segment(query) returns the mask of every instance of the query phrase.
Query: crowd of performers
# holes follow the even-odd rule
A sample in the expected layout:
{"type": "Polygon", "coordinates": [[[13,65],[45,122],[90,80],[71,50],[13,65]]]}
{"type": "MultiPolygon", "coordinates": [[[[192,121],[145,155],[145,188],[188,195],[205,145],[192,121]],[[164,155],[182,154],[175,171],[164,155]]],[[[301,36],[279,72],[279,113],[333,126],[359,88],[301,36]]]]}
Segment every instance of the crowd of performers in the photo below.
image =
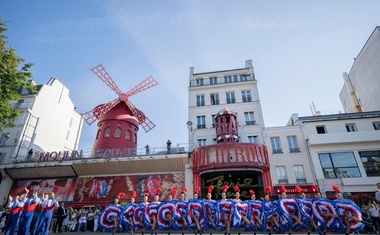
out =
{"type": "Polygon", "coordinates": [[[59,206],[58,201],[59,198],[55,198],[54,192],[47,194],[42,194],[41,199],[37,195],[37,190],[30,195],[29,194],[29,190],[25,187],[25,193],[21,195],[13,197],[10,194],[7,206],[10,210],[10,212],[6,220],[4,231],[4,235],[14,235],[17,225],[17,235],[29,235],[30,232],[33,235],[48,235],[49,230],[52,219],[54,209],[59,206]],[[35,209],[38,211],[37,218],[34,224],[34,228],[31,232],[31,223],[33,219],[35,209]]]}
{"type": "Polygon", "coordinates": [[[222,200],[212,200],[213,186],[209,186],[206,199],[199,199],[200,186],[196,187],[194,198],[185,202],[186,188],[182,188],[179,200],[173,200],[172,196],[177,195],[177,190],[171,190],[168,201],[160,202],[159,197],[162,189],[157,188],[157,194],[152,202],[148,202],[149,188],[145,193],[143,203],[136,204],[137,193],[133,192],[131,202],[122,207],[116,198],[114,204],[103,209],[99,218],[99,225],[103,230],[112,232],[113,234],[124,229],[132,233],[140,231],[142,235],[146,232],[157,235],[158,231],[165,231],[169,235],[173,231],[185,233],[186,230],[194,231],[194,234],[207,232],[211,235],[213,231],[224,231],[225,235],[230,235],[232,229],[236,230],[239,235],[241,231],[248,231],[272,234],[278,232],[290,234],[294,231],[301,229],[306,230],[308,234],[315,231],[321,235],[329,231],[339,231],[347,234],[363,229],[363,223],[360,210],[352,201],[342,200],[339,189],[336,185],[332,185],[336,193],[336,200],[323,199],[318,189],[314,184],[315,199],[308,199],[298,185],[296,189],[300,194],[300,198],[287,198],[285,186],[281,186],[281,195],[279,200],[271,201],[271,187],[267,187],[264,200],[257,200],[254,190],[250,190],[251,199],[243,201],[240,198],[240,191],[237,185],[233,188],[235,192],[235,198],[227,200],[226,195],[229,186],[225,185],[222,191],[222,200]]]}

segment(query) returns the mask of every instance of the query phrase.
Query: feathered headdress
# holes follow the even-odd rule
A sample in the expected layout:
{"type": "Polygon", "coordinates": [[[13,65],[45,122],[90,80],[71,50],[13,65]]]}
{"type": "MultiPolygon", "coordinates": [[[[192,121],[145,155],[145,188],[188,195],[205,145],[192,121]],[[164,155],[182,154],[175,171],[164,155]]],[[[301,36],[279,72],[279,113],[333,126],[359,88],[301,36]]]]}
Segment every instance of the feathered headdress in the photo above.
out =
{"type": "Polygon", "coordinates": [[[249,191],[250,195],[253,196],[251,195],[255,195],[255,193],[252,189],[250,190],[249,191]]]}
{"type": "Polygon", "coordinates": [[[340,193],[340,190],[338,186],[334,184],[332,186],[333,190],[337,193],[340,193]]]}
{"type": "Polygon", "coordinates": [[[208,193],[212,193],[213,188],[214,189],[213,185],[210,185],[208,188],[208,193]]]}
{"type": "Polygon", "coordinates": [[[281,185],[280,188],[280,193],[282,193],[286,192],[286,189],[284,185],[281,185]]]}
{"type": "Polygon", "coordinates": [[[303,190],[300,186],[296,185],[295,188],[295,190],[299,193],[303,193],[303,190]]]}
{"type": "Polygon", "coordinates": [[[159,195],[161,194],[162,190],[161,188],[157,188],[156,191],[156,195],[160,196],[159,195]]]}
{"type": "Polygon", "coordinates": [[[125,196],[125,193],[121,192],[119,192],[116,197],[116,199],[119,199],[123,196],[125,196]]]}
{"type": "Polygon", "coordinates": [[[234,186],[234,191],[236,192],[240,192],[240,190],[238,186],[234,186]]]}
{"type": "Polygon", "coordinates": [[[229,187],[228,185],[224,185],[223,189],[221,190],[225,193],[226,193],[229,187]]]}
{"type": "Polygon", "coordinates": [[[131,197],[136,199],[137,197],[137,192],[135,191],[133,191],[131,197]]]}
{"type": "Polygon", "coordinates": [[[187,188],[185,187],[183,187],[181,191],[181,193],[185,194],[187,192],[187,188]]]}
{"type": "Polygon", "coordinates": [[[176,195],[177,194],[177,190],[176,189],[172,189],[169,194],[172,196],[176,195]]]}
{"type": "Polygon", "coordinates": [[[148,196],[150,192],[150,188],[147,188],[145,192],[145,196],[148,196]]]}
{"type": "Polygon", "coordinates": [[[312,189],[314,193],[319,193],[319,191],[318,187],[314,184],[312,184],[312,189]]]}
{"type": "Polygon", "coordinates": [[[201,189],[201,187],[200,186],[196,186],[195,190],[195,194],[199,194],[199,193],[201,189]]]}
{"type": "Polygon", "coordinates": [[[270,186],[268,186],[265,190],[265,195],[270,195],[271,191],[272,190],[270,186]]]}

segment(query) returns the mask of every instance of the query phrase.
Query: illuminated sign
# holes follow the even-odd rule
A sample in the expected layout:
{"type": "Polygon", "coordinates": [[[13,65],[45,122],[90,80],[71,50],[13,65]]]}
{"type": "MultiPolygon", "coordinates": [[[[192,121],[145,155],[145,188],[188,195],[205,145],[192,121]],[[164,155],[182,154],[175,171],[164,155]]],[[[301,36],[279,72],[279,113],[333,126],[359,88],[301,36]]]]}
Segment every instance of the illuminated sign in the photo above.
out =
{"type": "Polygon", "coordinates": [[[192,163],[193,169],[197,170],[202,169],[218,166],[231,166],[231,164],[238,165],[265,166],[269,165],[268,153],[265,145],[250,143],[226,143],[224,144],[220,144],[198,147],[192,154],[192,163]]]}

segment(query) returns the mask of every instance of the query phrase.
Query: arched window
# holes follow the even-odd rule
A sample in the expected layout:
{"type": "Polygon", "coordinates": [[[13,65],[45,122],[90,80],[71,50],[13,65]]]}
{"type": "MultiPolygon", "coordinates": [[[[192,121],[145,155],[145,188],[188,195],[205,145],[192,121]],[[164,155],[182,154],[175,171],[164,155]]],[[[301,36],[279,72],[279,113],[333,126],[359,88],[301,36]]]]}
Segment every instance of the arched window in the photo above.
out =
{"type": "Polygon", "coordinates": [[[137,135],[136,133],[133,137],[134,137],[133,140],[134,143],[136,143],[137,135]]]}
{"type": "Polygon", "coordinates": [[[114,137],[116,138],[120,138],[121,136],[121,130],[122,129],[119,128],[115,129],[114,137]]]}
{"type": "Polygon", "coordinates": [[[106,138],[110,137],[110,128],[106,128],[104,133],[104,137],[108,137],[106,138]]]}
{"type": "Polygon", "coordinates": [[[130,140],[131,140],[131,134],[130,130],[127,130],[126,132],[125,139],[130,140]]]}

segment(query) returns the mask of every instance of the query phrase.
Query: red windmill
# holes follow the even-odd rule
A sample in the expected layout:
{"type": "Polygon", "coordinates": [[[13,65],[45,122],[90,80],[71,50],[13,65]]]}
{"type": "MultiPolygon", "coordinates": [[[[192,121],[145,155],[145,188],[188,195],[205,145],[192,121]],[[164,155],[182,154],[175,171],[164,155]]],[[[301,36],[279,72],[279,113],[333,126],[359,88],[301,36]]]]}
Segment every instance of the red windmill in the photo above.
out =
{"type": "Polygon", "coordinates": [[[93,154],[97,155],[104,149],[136,148],[137,144],[137,139],[138,125],[141,125],[146,132],[147,132],[154,128],[155,126],[145,115],[142,111],[135,107],[128,99],[132,96],[136,94],[159,84],[155,80],[151,75],[125,94],[121,91],[101,64],[91,69],[91,70],[118,95],[118,98],[107,103],[99,105],[90,111],[81,114],[85,121],[90,125],[97,120],[99,120],[97,133],[93,148],[93,154]]]}

